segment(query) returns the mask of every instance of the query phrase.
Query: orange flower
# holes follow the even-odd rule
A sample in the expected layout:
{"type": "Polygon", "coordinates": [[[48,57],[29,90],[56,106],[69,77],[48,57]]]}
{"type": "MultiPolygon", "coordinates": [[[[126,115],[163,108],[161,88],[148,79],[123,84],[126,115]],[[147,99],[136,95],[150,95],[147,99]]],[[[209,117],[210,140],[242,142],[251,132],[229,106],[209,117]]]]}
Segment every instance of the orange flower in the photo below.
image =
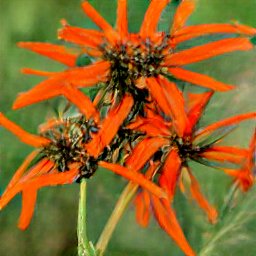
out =
{"type": "Polygon", "coordinates": [[[14,134],[24,143],[37,148],[25,160],[23,164],[17,170],[0,199],[0,209],[6,206],[13,197],[18,193],[22,193],[22,210],[19,222],[19,227],[23,229],[27,228],[32,217],[36,200],[37,192],[41,187],[58,185],[71,183],[78,181],[82,178],[90,178],[99,166],[107,169],[132,181],[149,190],[158,197],[166,197],[164,191],[144,177],[142,174],[133,172],[124,167],[114,164],[106,162],[100,157],[103,150],[111,141],[125,118],[124,112],[132,107],[132,97],[126,96],[117,107],[113,107],[109,112],[106,118],[100,122],[98,126],[90,118],[89,122],[83,115],[67,119],[53,120],[41,126],[41,135],[33,135],[27,132],[9,120],[0,112],[0,124],[14,134]],[[36,160],[36,164],[31,163],[36,160]]]}
{"type": "MultiPolygon", "coordinates": [[[[69,66],[67,70],[60,72],[44,72],[25,68],[25,73],[49,77],[29,91],[18,96],[13,107],[18,108],[60,95],[69,96],[65,88],[70,85],[74,89],[101,84],[99,93],[96,98],[95,104],[104,103],[107,96],[111,103],[117,103],[126,95],[132,95],[134,102],[133,112],[138,113],[143,110],[144,105],[151,97],[157,102],[162,110],[174,120],[178,119],[175,125],[179,135],[183,136],[187,120],[183,104],[183,98],[176,87],[175,83],[168,81],[167,77],[171,76],[175,78],[214,90],[223,91],[230,90],[232,86],[217,81],[205,75],[186,70],[183,66],[213,57],[222,54],[238,50],[250,50],[253,46],[249,39],[239,35],[250,37],[256,34],[255,29],[237,24],[232,25],[226,24],[188,26],[184,25],[196,6],[193,0],[183,0],[179,6],[173,20],[173,24],[169,33],[157,31],[157,26],[162,12],[171,0],[152,0],[147,10],[139,32],[135,34],[128,32],[127,8],[127,0],[118,0],[116,28],[114,29],[86,0],[82,4],[83,12],[101,29],[99,31],[71,26],[65,21],[61,21],[64,27],[58,33],[60,39],[79,46],[81,51],[76,52],[61,46],[44,43],[21,42],[19,46],[33,51],[69,66]],[[225,39],[181,51],[176,51],[177,44],[201,35],[224,32],[237,35],[241,37],[225,39]],[[81,60],[86,54],[95,60],[89,65],[83,65],[81,60]],[[166,93],[169,89],[173,93],[166,93]]],[[[84,94],[83,99],[88,102],[88,106],[92,105],[89,99],[84,94]]],[[[84,113],[90,116],[91,113],[84,113]]]]}

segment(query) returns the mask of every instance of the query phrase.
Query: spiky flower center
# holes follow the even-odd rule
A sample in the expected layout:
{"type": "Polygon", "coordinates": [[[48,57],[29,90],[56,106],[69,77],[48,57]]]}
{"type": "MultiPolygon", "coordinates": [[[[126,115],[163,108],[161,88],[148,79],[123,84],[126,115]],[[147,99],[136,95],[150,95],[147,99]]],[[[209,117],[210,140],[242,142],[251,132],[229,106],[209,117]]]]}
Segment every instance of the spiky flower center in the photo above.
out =
{"type": "Polygon", "coordinates": [[[70,164],[75,163],[79,163],[80,169],[80,175],[79,179],[83,177],[88,178],[93,175],[97,168],[97,160],[88,155],[84,145],[91,140],[91,133],[97,132],[97,128],[91,120],[87,121],[83,116],[78,116],[80,117],[71,118],[64,120],[59,124],[48,130],[42,134],[45,137],[50,139],[51,143],[44,147],[41,152],[42,156],[47,158],[54,162],[56,169],[60,172],[64,172],[69,170],[70,164]]]}

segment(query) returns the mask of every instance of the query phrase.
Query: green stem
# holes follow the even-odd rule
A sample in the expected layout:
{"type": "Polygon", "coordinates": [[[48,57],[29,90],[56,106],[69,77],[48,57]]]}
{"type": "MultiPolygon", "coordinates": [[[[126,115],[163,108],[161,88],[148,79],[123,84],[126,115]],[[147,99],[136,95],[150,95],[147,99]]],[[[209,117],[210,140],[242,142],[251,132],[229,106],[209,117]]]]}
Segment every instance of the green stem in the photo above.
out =
{"type": "Polygon", "coordinates": [[[104,228],[102,232],[96,245],[96,250],[99,254],[99,256],[103,256],[104,253],[110,240],[113,233],[117,225],[125,210],[135,194],[138,188],[138,185],[133,183],[134,182],[130,182],[125,188],[119,198],[113,211],[104,228]]]}
{"type": "Polygon", "coordinates": [[[87,236],[86,227],[86,190],[87,184],[85,179],[84,178],[81,180],[80,187],[80,196],[79,200],[78,219],[77,233],[78,239],[78,256],[94,256],[95,254],[93,250],[93,248],[88,240],[87,236]]]}

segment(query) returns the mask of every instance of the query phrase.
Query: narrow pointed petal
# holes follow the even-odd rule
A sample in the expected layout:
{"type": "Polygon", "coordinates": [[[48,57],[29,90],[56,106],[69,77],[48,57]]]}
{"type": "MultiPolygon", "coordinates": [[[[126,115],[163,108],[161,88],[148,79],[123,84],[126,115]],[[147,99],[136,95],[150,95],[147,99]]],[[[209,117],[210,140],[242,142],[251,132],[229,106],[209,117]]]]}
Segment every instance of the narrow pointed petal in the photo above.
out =
{"type": "Polygon", "coordinates": [[[170,1],[171,0],[160,0],[162,1],[156,0],[152,0],[150,4],[144,17],[144,18],[140,31],[140,36],[144,39],[149,38],[155,34],[159,20],[162,12],[167,5],[170,1]]]}
{"type": "Polygon", "coordinates": [[[177,9],[174,16],[173,23],[170,34],[172,35],[184,27],[189,17],[193,12],[195,8],[195,0],[182,0],[177,9]]]}
{"type": "Polygon", "coordinates": [[[88,87],[96,84],[101,81],[105,80],[107,76],[109,64],[106,62],[102,61],[93,64],[89,66],[83,67],[75,68],[58,73],[58,74],[43,81],[33,88],[27,92],[20,94],[17,98],[13,105],[13,109],[17,109],[23,107],[45,100],[49,99],[56,96],[62,95],[63,86],[64,88],[68,84],[77,87],[88,87]]]}
{"type": "Polygon", "coordinates": [[[51,44],[49,43],[29,42],[22,42],[18,43],[19,47],[27,49],[54,60],[64,64],[68,66],[72,67],[76,65],[77,54],[73,54],[67,50],[67,48],[63,46],[51,44]]]}
{"type": "Polygon", "coordinates": [[[184,123],[184,118],[186,119],[183,114],[180,116],[176,114],[179,112],[183,112],[184,108],[185,107],[180,105],[181,101],[182,101],[180,93],[177,90],[179,89],[173,88],[177,85],[173,84],[168,84],[169,88],[170,89],[164,88],[168,86],[161,86],[156,78],[151,77],[146,80],[148,89],[149,89],[151,95],[164,113],[168,116],[172,118],[172,121],[175,128],[179,136],[183,136],[184,128],[185,130],[184,123]],[[175,108],[177,105],[181,106],[181,110],[175,108]],[[171,92],[169,91],[175,92],[175,93],[175,97],[171,92]],[[174,98],[179,94],[178,98],[174,98]]]}
{"type": "Polygon", "coordinates": [[[187,116],[185,110],[185,104],[184,99],[182,94],[177,87],[175,83],[172,82],[161,76],[159,76],[158,80],[164,89],[165,91],[166,96],[171,108],[172,116],[172,123],[176,130],[178,135],[182,137],[186,128],[188,124],[188,121],[187,116]]]}
{"type": "Polygon", "coordinates": [[[117,164],[108,163],[108,162],[101,161],[97,164],[102,167],[111,171],[139,185],[150,192],[154,195],[160,198],[166,198],[166,193],[159,187],[152,182],[147,179],[146,178],[144,175],[138,172],[135,172],[128,169],[117,164]]]}
{"type": "Polygon", "coordinates": [[[110,143],[116,134],[119,128],[130,112],[131,109],[133,105],[133,98],[130,96],[126,95],[124,97],[119,105],[110,110],[108,114],[101,124],[100,130],[86,146],[85,146],[91,156],[97,158],[105,147],[110,143]]]}
{"type": "Polygon", "coordinates": [[[222,127],[235,125],[243,121],[250,119],[256,119],[256,112],[250,112],[252,113],[248,113],[242,114],[232,117],[216,122],[204,128],[197,131],[195,135],[196,135],[195,140],[204,135],[207,135],[216,130],[219,128],[223,128],[222,127]]]}
{"type": "Polygon", "coordinates": [[[58,31],[58,38],[66,41],[72,43],[80,45],[84,47],[89,47],[96,48],[103,43],[103,33],[95,30],[81,28],[68,25],[66,21],[62,21],[62,23],[64,27],[58,31]]]}
{"type": "Polygon", "coordinates": [[[180,175],[181,167],[182,162],[177,152],[178,151],[172,150],[167,157],[162,168],[162,172],[160,177],[159,178],[159,182],[160,186],[168,192],[169,199],[172,200],[174,196],[176,187],[180,175]]]}
{"type": "Polygon", "coordinates": [[[230,90],[234,88],[234,86],[223,83],[216,80],[206,75],[201,74],[186,70],[182,68],[177,68],[169,68],[169,72],[176,78],[193,84],[198,85],[203,87],[208,88],[215,91],[226,91],[230,90]]]}
{"type": "Polygon", "coordinates": [[[162,146],[167,145],[169,141],[167,139],[161,138],[147,138],[138,143],[129,156],[125,163],[125,164],[130,170],[135,171],[139,171],[147,162],[162,146]]]}
{"type": "Polygon", "coordinates": [[[189,64],[194,63],[211,58],[216,56],[235,51],[245,51],[250,50],[254,47],[248,38],[228,38],[230,39],[225,39],[214,42],[208,43],[204,45],[200,46],[198,46],[188,49],[175,53],[167,57],[165,63],[170,66],[181,66],[189,64]]]}
{"type": "Polygon", "coordinates": [[[91,101],[90,98],[76,88],[70,85],[66,85],[68,86],[63,87],[62,92],[63,95],[79,109],[81,113],[85,115],[88,120],[91,118],[93,118],[97,123],[99,120],[99,113],[91,101]]]}
{"type": "Polygon", "coordinates": [[[121,38],[122,39],[126,39],[128,36],[128,25],[127,8],[127,0],[118,0],[117,15],[117,20],[116,24],[117,28],[117,32],[118,32],[121,38]]]}
{"type": "Polygon", "coordinates": [[[200,156],[201,156],[210,160],[213,160],[222,162],[226,162],[227,161],[236,164],[241,164],[247,156],[248,154],[248,150],[240,148],[228,146],[213,146],[211,147],[200,154],[200,156]]]}
{"type": "Polygon", "coordinates": [[[143,190],[143,191],[138,194],[135,199],[134,202],[136,209],[136,219],[138,224],[143,227],[147,227],[149,223],[150,215],[150,196],[148,192],[143,190]]]}
{"type": "Polygon", "coordinates": [[[36,201],[37,195],[37,191],[34,189],[29,187],[29,188],[24,189],[22,193],[22,209],[21,214],[19,220],[18,226],[21,230],[25,230],[29,225],[31,221],[34,212],[36,201]]]}
{"type": "Polygon", "coordinates": [[[58,74],[58,72],[50,72],[38,70],[33,69],[29,68],[24,68],[20,70],[22,71],[21,72],[24,74],[33,75],[39,76],[43,76],[50,77],[58,74]]]}
{"type": "Polygon", "coordinates": [[[188,105],[187,103],[188,107],[187,113],[188,111],[187,117],[188,115],[189,124],[187,127],[185,134],[190,136],[195,126],[203,114],[203,112],[206,107],[206,106],[213,95],[213,92],[204,92],[206,93],[196,94],[189,94],[188,105]]]}
{"type": "Polygon", "coordinates": [[[19,140],[28,145],[30,145],[37,148],[37,147],[41,147],[46,145],[49,144],[50,141],[47,139],[43,137],[31,134],[22,129],[22,128],[14,123],[8,119],[1,113],[0,114],[0,124],[17,137],[19,138],[19,140]]]}
{"type": "Polygon", "coordinates": [[[190,189],[191,193],[191,194],[194,199],[198,204],[206,213],[210,222],[213,224],[216,223],[218,215],[218,213],[216,209],[212,206],[209,203],[202,193],[200,187],[200,186],[197,180],[190,170],[188,172],[190,177],[191,183],[190,189]]]}
{"type": "Polygon", "coordinates": [[[164,200],[164,199],[160,200],[152,195],[153,208],[155,216],[160,226],[175,242],[180,248],[184,253],[185,255],[190,256],[194,256],[196,255],[186,239],[178,221],[176,215],[174,211],[169,204],[168,200],[164,200]]]}
{"type": "Polygon", "coordinates": [[[105,36],[111,44],[115,44],[119,39],[119,37],[117,33],[112,27],[92,6],[92,5],[86,0],[82,3],[82,6],[83,10],[88,17],[104,32],[105,36]]]}

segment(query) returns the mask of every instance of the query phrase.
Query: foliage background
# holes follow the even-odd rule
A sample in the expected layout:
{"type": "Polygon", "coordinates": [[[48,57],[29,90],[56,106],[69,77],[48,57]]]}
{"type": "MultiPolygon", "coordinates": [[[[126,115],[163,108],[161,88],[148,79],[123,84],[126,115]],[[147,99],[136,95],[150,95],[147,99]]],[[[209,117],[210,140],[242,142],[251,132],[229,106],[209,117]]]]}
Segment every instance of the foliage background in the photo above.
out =
{"type": "MultiPolygon", "coordinates": [[[[24,76],[18,71],[22,67],[32,67],[45,70],[60,70],[60,66],[52,61],[16,47],[16,43],[20,41],[31,41],[56,42],[56,30],[60,27],[59,20],[64,17],[73,25],[85,27],[93,27],[92,23],[84,16],[79,6],[80,0],[69,1],[65,0],[0,0],[0,111],[4,112],[10,118],[30,131],[35,133],[37,125],[50,115],[63,99],[55,99],[16,111],[11,111],[11,106],[17,94],[30,88],[38,82],[40,78],[24,76]]],[[[27,256],[32,255],[42,256],[49,255],[76,255],[76,230],[78,195],[78,184],[42,189],[39,193],[37,206],[33,220],[28,230],[23,232],[16,228],[16,224],[19,214],[21,205],[19,195],[0,213],[0,255],[4,256],[11,255],[27,256]]],[[[256,228],[255,207],[256,191],[252,191],[239,200],[239,206],[227,215],[222,222],[215,227],[211,227],[207,222],[205,217],[193,202],[187,201],[184,196],[178,193],[175,204],[179,219],[190,242],[197,252],[201,251],[200,255],[217,256],[256,255],[256,228]]],[[[202,121],[202,125],[209,123],[232,114],[255,110],[256,80],[256,51],[252,52],[240,52],[224,55],[189,67],[193,69],[212,76],[225,82],[238,85],[236,90],[223,94],[217,93],[208,108],[202,121]]],[[[136,224],[134,216],[134,207],[131,205],[119,224],[108,249],[107,256],[140,256],[171,255],[176,256],[183,255],[163,231],[152,220],[149,229],[142,229],[136,224]]],[[[88,202],[89,220],[89,236],[92,241],[96,241],[126,181],[110,173],[99,170],[89,182],[88,202]]],[[[256,5],[256,0],[198,0],[198,5],[195,12],[189,20],[189,24],[229,22],[234,19],[246,24],[256,27],[255,9],[256,5]]],[[[31,149],[25,146],[0,127],[0,194],[15,170],[31,149]]],[[[193,165],[196,175],[201,181],[203,189],[211,202],[219,208],[223,205],[225,196],[229,189],[232,182],[226,176],[219,172],[197,165],[193,165]]],[[[149,0],[129,0],[129,7],[130,29],[134,31],[138,29],[149,0]]],[[[227,138],[226,142],[247,147],[253,126],[252,122],[246,122],[231,136],[227,138]]],[[[116,1],[110,0],[93,0],[93,4],[110,23],[114,24],[115,19],[116,1]]],[[[166,10],[162,19],[162,28],[166,28],[166,23],[169,19],[171,10],[166,10]]],[[[173,3],[170,9],[175,7],[173,3]]]]}

